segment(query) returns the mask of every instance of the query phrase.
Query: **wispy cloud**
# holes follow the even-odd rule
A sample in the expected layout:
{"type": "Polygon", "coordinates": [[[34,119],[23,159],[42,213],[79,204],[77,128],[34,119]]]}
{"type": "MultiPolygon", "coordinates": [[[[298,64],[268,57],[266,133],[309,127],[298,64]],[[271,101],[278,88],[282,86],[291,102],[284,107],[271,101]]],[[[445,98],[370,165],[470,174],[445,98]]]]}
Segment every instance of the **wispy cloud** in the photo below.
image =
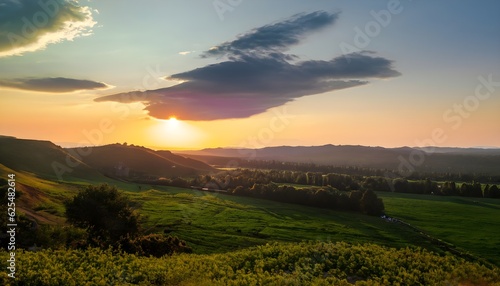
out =
{"type": "Polygon", "coordinates": [[[171,87],[148,91],[123,93],[97,98],[96,101],[143,102],[150,116],[163,119],[173,116],[187,120],[211,120],[248,117],[265,111],[270,108],[282,105],[300,97],[367,84],[369,78],[387,78],[401,75],[392,66],[392,61],[367,52],[355,53],[324,61],[319,60],[301,61],[294,55],[284,53],[292,45],[297,44],[307,35],[334,23],[339,14],[332,14],[322,11],[306,14],[302,13],[280,22],[257,28],[238,37],[234,40],[223,43],[202,53],[202,57],[226,57],[224,61],[173,75],[166,78],[183,82],[171,87]]]}
{"type": "Polygon", "coordinates": [[[36,1],[30,0],[8,0],[0,2],[0,57],[12,56],[43,49],[49,44],[60,42],[66,40],[72,40],[77,37],[88,35],[92,33],[91,29],[96,23],[93,19],[91,9],[88,7],[78,5],[77,1],[59,0],[36,1]]]}
{"type": "Polygon", "coordinates": [[[91,90],[108,88],[109,86],[103,83],[87,80],[83,80],[59,77],[53,78],[30,78],[8,79],[0,79],[0,87],[4,87],[17,89],[43,92],[60,93],[72,92],[79,90],[91,90]]]}
{"type": "Polygon", "coordinates": [[[177,54],[182,55],[187,55],[196,51],[182,51],[177,54]]]}

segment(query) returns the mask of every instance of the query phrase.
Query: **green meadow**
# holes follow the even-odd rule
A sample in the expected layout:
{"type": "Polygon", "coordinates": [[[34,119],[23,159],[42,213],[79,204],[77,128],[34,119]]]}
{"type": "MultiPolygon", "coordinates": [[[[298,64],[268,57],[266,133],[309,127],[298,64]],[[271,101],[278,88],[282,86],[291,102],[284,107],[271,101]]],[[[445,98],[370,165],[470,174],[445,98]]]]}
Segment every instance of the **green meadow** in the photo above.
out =
{"type": "Polygon", "coordinates": [[[149,191],[131,193],[132,199],[140,204],[140,212],[147,217],[146,226],[152,231],[169,233],[187,241],[196,253],[206,253],[223,252],[274,241],[298,242],[303,241],[343,241],[355,243],[361,243],[370,242],[390,246],[401,247],[409,245],[415,245],[433,249],[432,245],[420,239],[420,235],[407,227],[394,223],[389,223],[380,218],[363,215],[356,213],[335,211],[257,199],[209,193],[185,189],[167,187],[149,191]]]}
{"type": "Polygon", "coordinates": [[[379,192],[378,196],[383,199],[387,214],[401,219],[437,238],[452,244],[458,248],[484,258],[500,266],[500,199],[457,197],[449,197],[425,195],[407,194],[379,192]]]}
{"type": "MultiPolygon", "coordinates": [[[[129,195],[144,218],[144,226],[148,232],[161,232],[177,236],[185,241],[199,254],[223,253],[275,241],[284,242],[316,241],[327,242],[373,243],[398,248],[409,246],[419,246],[435,252],[444,252],[424,236],[403,224],[388,222],[378,217],[373,217],[350,212],[343,212],[251,198],[172,187],[141,185],[109,180],[129,195]]],[[[500,265],[500,260],[497,256],[500,251],[500,200],[457,197],[445,197],[381,192],[377,194],[383,199],[387,214],[405,221],[436,238],[452,244],[459,250],[500,265]]],[[[16,172],[16,177],[21,195],[18,201],[24,203],[27,208],[20,208],[20,213],[29,208],[42,222],[53,223],[64,223],[64,208],[61,201],[74,195],[79,190],[89,183],[98,184],[91,181],[56,182],[36,177],[30,173],[16,172]]],[[[12,171],[2,166],[0,173],[6,174],[12,171]]]]}

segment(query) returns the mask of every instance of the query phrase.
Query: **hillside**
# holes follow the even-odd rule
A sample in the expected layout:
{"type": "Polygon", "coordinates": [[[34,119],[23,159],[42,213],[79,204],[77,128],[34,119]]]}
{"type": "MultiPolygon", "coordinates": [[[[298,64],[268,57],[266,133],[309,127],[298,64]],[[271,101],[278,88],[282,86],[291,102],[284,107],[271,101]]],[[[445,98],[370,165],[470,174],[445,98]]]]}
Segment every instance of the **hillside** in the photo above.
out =
{"type": "Polygon", "coordinates": [[[205,149],[197,151],[182,151],[183,154],[211,164],[215,162],[219,165],[225,165],[236,158],[244,160],[273,160],[287,162],[312,163],[320,165],[349,166],[396,170],[401,169],[405,171],[411,168],[418,171],[434,172],[477,173],[492,175],[500,174],[500,149],[460,148],[426,148],[422,149],[406,147],[396,148],[388,148],[378,147],[326,145],[322,146],[291,146],[269,147],[258,149],[245,149],[223,148],[205,149]],[[418,162],[413,164],[409,162],[418,162]]]}
{"type": "Polygon", "coordinates": [[[69,153],[64,149],[51,142],[47,141],[20,139],[12,137],[0,137],[0,164],[15,171],[22,171],[34,174],[40,177],[60,181],[88,180],[105,181],[109,179],[83,162],[77,157],[69,153]]]}
{"type": "MultiPolygon", "coordinates": [[[[196,175],[213,169],[204,163],[192,159],[188,159],[171,153],[168,151],[161,151],[157,152],[143,147],[117,144],[94,147],[87,147],[89,155],[81,157],[83,162],[108,176],[127,179],[139,178],[162,177],[170,178],[171,177],[196,175]]],[[[68,152],[77,152],[78,148],[67,148],[68,152]]]]}
{"type": "Polygon", "coordinates": [[[207,164],[198,160],[196,160],[178,155],[172,153],[172,152],[164,150],[157,150],[159,151],[155,151],[155,153],[178,165],[193,168],[198,170],[213,171],[214,171],[214,168],[207,164]]]}

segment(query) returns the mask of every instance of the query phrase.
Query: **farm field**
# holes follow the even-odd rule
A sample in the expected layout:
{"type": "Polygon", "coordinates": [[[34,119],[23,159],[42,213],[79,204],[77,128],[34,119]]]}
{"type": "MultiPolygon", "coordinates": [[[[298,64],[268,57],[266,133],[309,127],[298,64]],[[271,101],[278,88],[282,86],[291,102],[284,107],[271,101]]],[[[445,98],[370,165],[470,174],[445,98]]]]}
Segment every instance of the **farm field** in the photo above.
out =
{"type": "Polygon", "coordinates": [[[303,241],[344,241],[354,243],[364,243],[369,242],[396,247],[415,245],[438,251],[426,241],[421,240],[418,234],[406,227],[395,223],[389,223],[378,217],[372,217],[350,212],[342,212],[251,198],[209,193],[187,189],[167,187],[155,190],[131,193],[131,198],[140,204],[141,213],[147,217],[147,227],[158,232],[165,231],[186,241],[193,248],[195,253],[206,253],[223,252],[274,241],[298,242],[303,241]]]}
{"type": "Polygon", "coordinates": [[[483,257],[500,266],[500,227],[500,200],[496,199],[460,197],[450,197],[423,195],[379,192],[378,196],[383,198],[387,215],[399,218],[424,231],[435,237],[450,243],[463,250],[467,251],[476,256],[483,257]]]}

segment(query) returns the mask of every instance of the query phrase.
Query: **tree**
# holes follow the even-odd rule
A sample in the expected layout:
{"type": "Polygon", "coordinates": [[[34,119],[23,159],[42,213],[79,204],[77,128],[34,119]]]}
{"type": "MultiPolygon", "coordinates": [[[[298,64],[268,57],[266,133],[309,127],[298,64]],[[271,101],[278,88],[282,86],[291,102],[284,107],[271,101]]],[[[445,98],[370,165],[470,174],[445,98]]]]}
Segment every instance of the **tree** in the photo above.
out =
{"type": "Polygon", "coordinates": [[[364,192],[360,202],[361,209],[363,213],[370,215],[382,215],[384,211],[384,205],[382,199],[378,198],[376,194],[372,191],[368,190],[364,192]]]}
{"type": "Polygon", "coordinates": [[[360,204],[362,203],[360,203],[364,193],[358,190],[354,190],[349,193],[350,206],[351,210],[358,211],[359,211],[361,207],[360,204]]]}
{"type": "Polygon", "coordinates": [[[400,178],[393,180],[393,182],[394,192],[403,193],[407,193],[408,191],[408,184],[409,184],[407,180],[405,179],[401,179],[400,178]]]}
{"type": "Polygon", "coordinates": [[[87,229],[89,236],[90,242],[99,245],[112,245],[119,241],[120,237],[128,236],[132,237],[139,233],[140,228],[139,223],[139,216],[130,206],[130,200],[124,195],[118,191],[115,187],[105,184],[97,186],[89,186],[84,190],[79,193],[72,199],[65,202],[66,212],[66,216],[69,222],[75,226],[87,229]]]}
{"type": "Polygon", "coordinates": [[[500,190],[497,185],[491,185],[489,189],[489,197],[492,198],[500,198],[500,190]]]}

